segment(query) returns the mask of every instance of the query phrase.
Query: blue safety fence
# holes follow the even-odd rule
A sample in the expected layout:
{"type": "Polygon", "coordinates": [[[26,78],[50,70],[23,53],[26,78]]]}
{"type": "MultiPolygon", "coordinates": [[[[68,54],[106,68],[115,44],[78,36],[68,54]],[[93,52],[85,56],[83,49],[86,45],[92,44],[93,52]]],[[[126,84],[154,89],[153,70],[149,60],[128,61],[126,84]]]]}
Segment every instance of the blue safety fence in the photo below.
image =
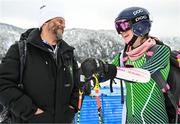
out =
{"type": "MultiPolygon", "coordinates": [[[[99,97],[101,98],[102,112],[103,120],[103,124],[121,124],[122,116],[122,110],[121,97],[120,95],[110,96],[105,96],[107,95],[99,97]]],[[[96,99],[95,97],[93,98],[89,96],[85,96],[82,106],[80,117],[80,124],[97,124],[99,123],[98,114],[96,99]]],[[[74,120],[76,123],[77,117],[77,113],[74,120]]]]}

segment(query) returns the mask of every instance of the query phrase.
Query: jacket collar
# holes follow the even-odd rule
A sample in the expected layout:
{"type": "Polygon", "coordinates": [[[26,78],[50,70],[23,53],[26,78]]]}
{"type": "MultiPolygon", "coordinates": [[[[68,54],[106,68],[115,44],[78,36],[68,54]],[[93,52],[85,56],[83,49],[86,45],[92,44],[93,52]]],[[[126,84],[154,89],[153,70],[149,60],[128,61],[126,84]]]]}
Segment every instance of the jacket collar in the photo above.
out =
{"type": "MultiPolygon", "coordinates": [[[[36,29],[32,30],[28,37],[27,42],[28,43],[32,44],[32,45],[41,49],[49,52],[49,51],[45,45],[45,42],[44,44],[40,36],[40,32],[38,28],[34,28],[36,29]]],[[[73,47],[68,44],[63,40],[61,40],[61,42],[60,40],[58,44],[57,44],[61,53],[63,53],[67,51],[73,51],[74,49],[74,47],[73,47]]]]}

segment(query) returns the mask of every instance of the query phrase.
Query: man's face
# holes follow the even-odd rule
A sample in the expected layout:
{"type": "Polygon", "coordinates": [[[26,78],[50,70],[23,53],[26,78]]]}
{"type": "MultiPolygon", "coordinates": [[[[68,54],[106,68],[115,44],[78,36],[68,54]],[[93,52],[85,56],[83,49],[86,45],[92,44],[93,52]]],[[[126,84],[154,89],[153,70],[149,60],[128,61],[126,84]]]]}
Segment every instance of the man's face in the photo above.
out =
{"type": "Polygon", "coordinates": [[[56,34],[61,34],[62,35],[64,31],[65,26],[65,22],[64,18],[58,17],[57,17],[53,19],[47,22],[46,21],[47,25],[48,31],[52,33],[53,34],[58,35],[56,34]]]}

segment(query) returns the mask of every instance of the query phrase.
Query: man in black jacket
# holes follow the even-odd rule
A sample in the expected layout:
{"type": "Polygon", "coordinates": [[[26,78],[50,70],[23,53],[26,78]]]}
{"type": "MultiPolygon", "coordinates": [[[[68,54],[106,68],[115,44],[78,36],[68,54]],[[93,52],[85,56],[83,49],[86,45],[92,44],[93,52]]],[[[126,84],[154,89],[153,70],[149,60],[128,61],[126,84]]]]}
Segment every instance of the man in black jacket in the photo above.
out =
{"type": "Polygon", "coordinates": [[[40,123],[71,123],[73,119],[74,115],[77,110],[77,104],[79,92],[79,80],[78,67],[76,62],[74,58],[73,52],[74,48],[70,46],[64,41],[62,39],[62,35],[64,31],[65,25],[65,20],[61,14],[55,12],[49,11],[47,7],[43,6],[41,9],[39,24],[39,28],[32,30],[29,35],[27,39],[27,46],[26,61],[23,74],[23,90],[17,86],[19,79],[19,70],[20,66],[18,45],[16,44],[12,45],[3,59],[0,65],[0,103],[9,109],[11,121],[13,122],[40,123]]]}

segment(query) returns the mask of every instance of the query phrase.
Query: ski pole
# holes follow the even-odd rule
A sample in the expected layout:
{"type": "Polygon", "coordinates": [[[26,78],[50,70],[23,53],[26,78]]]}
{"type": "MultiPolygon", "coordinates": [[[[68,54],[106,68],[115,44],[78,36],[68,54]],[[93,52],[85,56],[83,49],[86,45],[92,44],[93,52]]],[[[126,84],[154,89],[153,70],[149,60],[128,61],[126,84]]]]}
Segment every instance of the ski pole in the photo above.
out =
{"type": "Polygon", "coordinates": [[[80,111],[82,103],[82,99],[83,91],[79,90],[79,96],[78,105],[78,109],[77,122],[75,123],[79,124],[80,122],[80,111]]]}
{"type": "Polygon", "coordinates": [[[96,99],[98,110],[99,124],[102,124],[103,121],[102,116],[102,112],[100,99],[99,94],[99,82],[97,77],[94,73],[93,76],[93,77],[95,81],[95,85],[94,90],[96,93],[96,99]]]}

